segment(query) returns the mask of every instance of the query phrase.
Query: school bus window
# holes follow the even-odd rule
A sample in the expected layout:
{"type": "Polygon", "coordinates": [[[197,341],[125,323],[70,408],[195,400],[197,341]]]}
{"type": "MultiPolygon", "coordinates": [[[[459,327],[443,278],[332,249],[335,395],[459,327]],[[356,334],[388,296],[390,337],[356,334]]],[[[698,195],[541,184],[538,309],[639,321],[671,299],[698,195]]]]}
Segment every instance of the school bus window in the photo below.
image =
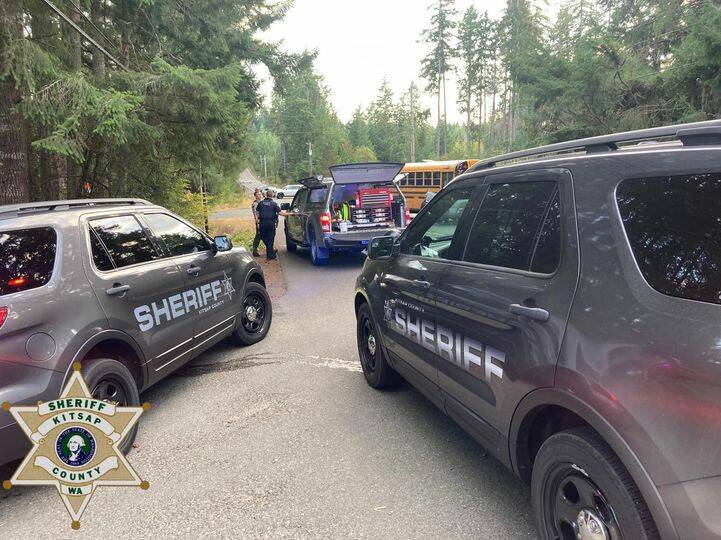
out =
{"type": "Polygon", "coordinates": [[[432,185],[435,186],[440,186],[441,174],[440,172],[434,172],[433,175],[433,180],[432,185]]]}

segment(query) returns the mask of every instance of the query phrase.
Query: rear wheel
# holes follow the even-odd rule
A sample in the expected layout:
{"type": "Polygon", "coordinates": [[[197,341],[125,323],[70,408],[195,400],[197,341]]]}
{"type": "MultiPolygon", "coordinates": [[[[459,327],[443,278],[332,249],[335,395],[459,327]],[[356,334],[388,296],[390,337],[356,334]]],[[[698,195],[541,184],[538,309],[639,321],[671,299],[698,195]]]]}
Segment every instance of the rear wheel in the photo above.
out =
{"type": "Polygon", "coordinates": [[[531,487],[536,524],[541,537],[563,540],[589,539],[593,540],[642,539],[658,538],[658,534],[648,508],[632,478],[611,448],[593,431],[587,428],[579,428],[558,433],[548,438],[541,447],[534,462],[531,487]]]}
{"type": "Polygon", "coordinates": [[[328,248],[319,246],[317,243],[316,238],[314,233],[311,229],[309,232],[310,244],[310,251],[312,264],[316,266],[324,266],[328,264],[330,253],[328,248]]]}
{"type": "Polygon", "coordinates": [[[361,364],[366,381],[372,388],[381,389],[393,387],[399,385],[403,379],[387,362],[380,343],[379,333],[372,318],[369,306],[364,303],[359,309],[357,317],[357,343],[361,364]]]}
{"type": "Polygon", "coordinates": [[[246,287],[244,294],[241,313],[238,316],[240,320],[233,335],[236,342],[242,345],[251,345],[263,340],[266,336],[270,328],[272,319],[272,305],[270,297],[264,287],[258,283],[250,282],[246,287]]]}
{"type": "MultiPolygon", "coordinates": [[[[93,397],[97,399],[114,403],[120,406],[129,406],[136,407],[140,405],[139,391],[136,382],[127,367],[118,360],[106,358],[83,361],[82,370],[82,375],[93,397]]],[[[138,426],[137,423],[121,442],[119,448],[125,454],[129,453],[137,434],[138,426]]]]}

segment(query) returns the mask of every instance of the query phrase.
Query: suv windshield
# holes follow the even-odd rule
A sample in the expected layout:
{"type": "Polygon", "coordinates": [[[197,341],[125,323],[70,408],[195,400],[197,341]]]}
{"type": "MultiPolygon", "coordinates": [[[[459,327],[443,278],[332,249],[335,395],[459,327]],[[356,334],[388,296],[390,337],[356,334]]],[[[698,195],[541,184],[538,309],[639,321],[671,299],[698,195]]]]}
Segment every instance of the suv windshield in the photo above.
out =
{"type": "Polygon", "coordinates": [[[0,296],[44,286],[51,279],[55,260],[57,239],[54,229],[47,227],[0,232],[0,292],[0,296]]]}

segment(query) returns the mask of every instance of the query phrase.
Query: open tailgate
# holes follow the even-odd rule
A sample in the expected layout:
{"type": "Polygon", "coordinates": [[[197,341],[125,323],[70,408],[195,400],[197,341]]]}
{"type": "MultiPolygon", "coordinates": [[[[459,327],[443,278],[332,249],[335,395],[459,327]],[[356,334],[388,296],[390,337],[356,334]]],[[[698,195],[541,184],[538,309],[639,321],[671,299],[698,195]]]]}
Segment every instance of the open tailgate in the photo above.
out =
{"type": "Polygon", "coordinates": [[[374,183],[385,184],[392,183],[404,166],[404,163],[381,162],[374,163],[365,163],[337,165],[330,167],[331,175],[335,184],[367,183],[374,183]]]}

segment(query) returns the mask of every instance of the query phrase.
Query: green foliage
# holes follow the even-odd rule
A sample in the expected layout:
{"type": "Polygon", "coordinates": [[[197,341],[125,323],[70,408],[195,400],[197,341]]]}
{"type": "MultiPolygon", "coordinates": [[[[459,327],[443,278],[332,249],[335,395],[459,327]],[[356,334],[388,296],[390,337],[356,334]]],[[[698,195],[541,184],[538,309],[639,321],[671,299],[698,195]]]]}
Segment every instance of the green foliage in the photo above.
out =
{"type": "MultiPolygon", "coordinates": [[[[34,197],[53,198],[88,196],[139,196],[164,204],[197,219],[201,179],[206,191],[221,198],[232,192],[239,171],[248,163],[251,146],[248,130],[259,104],[258,85],[249,65],[264,62],[280,85],[311,60],[312,55],[285,55],[274,44],[263,42],[257,35],[284,15],[290,4],[261,0],[110,0],[97,3],[81,0],[75,2],[97,21],[94,28],[67,2],[56,3],[128,69],[123,69],[81,39],[75,31],[39,0],[15,0],[4,9],[9,19],[26,21],[26,30],[19,39],[17,30],[0,29],[0,80],[11,80],[23,93],[17,108],[22,112],[31,149],[26,180],[34,197]]],[[[273,145],[273,135],[265,144],[273,145]]]]}
{"type": "MultiPolygon", "coordinates": [[[[438,126],[429,125],[430,112],[418,105],[418,91],[412,105],[409,92],[395,96],[388,81],[383,81],[375,97],[366,109],[357,108],[344,130],[335,116],[320,78],[311,71],[287,79],[274,98],[272,122],[258,118],[282,143],[275,159],[282,161],[283,147],[287,150],[286,168],[276,167],[284,178],[293,179],[308,174],[308,141],[314,148],[314,173],[337,161],[410,160],[413,147],[416,161],[425,159],[483,157],[514,149],[617,131],[721,117],[721,10],[713,0],[681,2],[674,0],[564,0],[554,21],[548,21],[532,0],[507,0],[501,19],[494,21],[471,6],[456,24],[452,0],[430,0],[428,28],[422,36],[428,53],[421,63],[418,78],[428,82],[426,90],[437,98],[438,126]],[[455,66],[459,109],[465,114],[464,125],[445,125],[442,106],[443,80],[455,66]]],[[[254,145],[265,145],[266,132],[254,131],[254,145]]]]}

